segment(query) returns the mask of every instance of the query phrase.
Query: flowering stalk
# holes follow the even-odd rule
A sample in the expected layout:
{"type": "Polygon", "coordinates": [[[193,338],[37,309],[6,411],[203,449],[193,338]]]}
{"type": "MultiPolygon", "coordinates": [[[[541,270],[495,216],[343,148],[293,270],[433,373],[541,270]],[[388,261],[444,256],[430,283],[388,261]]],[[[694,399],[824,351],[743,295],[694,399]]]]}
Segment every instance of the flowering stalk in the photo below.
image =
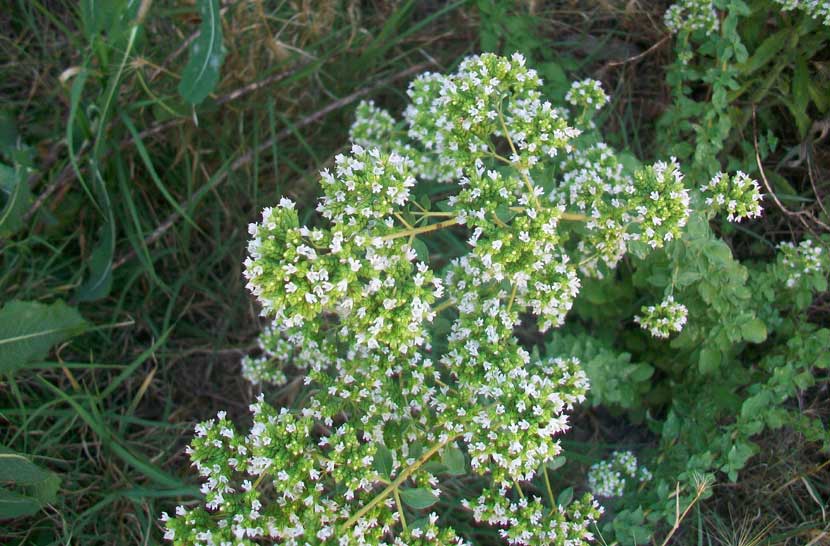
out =
{"type": "Polygon", "coordinates": [[[273,324],[260,337],[264,356],[244,361],[245,373],[259,383],[284,383],[295,373],[312,389],[298,408],[276,410],[262,398],[252,406],[254,425],[242,435],[224,417],[201,425],[189,453],[205,480],[205,508],[182,509],[166,521],[167,537],[177,544],[272,541],[290,544],[385,545],[468,544],[450,525],[428,509],[448,494],[442,483],[447,475],[476,474],[483,488],[477,499],[461,499],[478,523],[496,526],[507,545],[582,544],[593,539],[589,529],[602,510],[589,494],[565,506],[557,506],[545,465],[562,453],[558,437],[569,429],[568,412],[584,400],[589,381],[576,358],[534,357],[513,334],[523,316],[534,315],[540,332],[561,326],[581,287],[580,275],[600,275],[614,267],[633,244],[641,249],[658,248],[679,237],[689,215],[689,196],[676,161],[658,162],[630,174],[594,132],[592,116],[609,99],[596,81],[577,82],[566,99],[571,108],[555,107],[540,94],[541,80],[519,54],[509,58],[486,54],[465,60],[454,75],[424,74],[411,83],[403,129],[389,114],[370,103],[360,104],[351,133],[354,144],[350,154],[337,155],[333,172],[323,171],[315,227],[301,226],[295,204],[287,199],[263,211],[260,223],[250,225],[249,256],[244,263],[248,286],[273,324]],[[467,250],[438,271],[415,251],[416,238],[450,227],[466,235],[467,250]],[[446,211],[416,200],[423,179],[446,183],[446,211]],[[450,328],[433,348],[435,316],[449,310],[450,328]],[[547,505],[521,485],[538,478],[546,483],[547,505]]]}

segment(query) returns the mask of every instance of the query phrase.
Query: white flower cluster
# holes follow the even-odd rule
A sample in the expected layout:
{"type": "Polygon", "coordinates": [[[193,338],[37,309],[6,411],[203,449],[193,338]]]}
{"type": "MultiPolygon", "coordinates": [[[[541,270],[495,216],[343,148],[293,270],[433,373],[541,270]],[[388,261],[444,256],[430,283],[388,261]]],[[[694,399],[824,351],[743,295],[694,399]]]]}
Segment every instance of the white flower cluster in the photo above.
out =
{"type": "Polygon", "coordinates": [[[412,161],[419,177],[426,180],[447,180],[453,176],[443,171],[440,163],[433,155],[425,153],[421,148],[403,140],[406,132],[392,116],[389,112],[376,106],[373,101],[361,101],[355,112],[355,119],[349,131],[351,141],[365,148],[373,148],[387,154],[395,153],[412,161]]]}
{"type": "Polygon", "coordinates": [[[541,81],[536,71],[526,67],[524,57],[517,53],[510,58],[487,54],[467,58],[461,63],[457,72],[450,75],[427,73],[414,80],[407,93],[412,101],[403,114],[409,126],[409,136],[422,144],[425,149],[439,157],[445,171],[452,179],[464,176],[463,166],[478,158],[493,157],[497,153],[491,136],[498,135],[510,140],[510,163],[524,172],[546,157],[553,157],[566,146],[569,140],[578,134],[548,101],[543,101],[540,91],[541,81]],[[506,106],[503,99],[510,96],[510,101],[506,106]]]}
{"type": "Polygon", "coordinates": [[[258,339],[260,356],[245,356],[242,360],[242,370],[243,376],[255,385],[262,385],[267,384],[279,386],[286,382],[285,368],[290,365],[298,371],[318,368],[323,363],[329,364],[330,354],[315,339],[306,337],[304,330],[281,330],[277,322],[263,330],[258,339]]]}
{"type": "Polygon", "coordinates": [[[653,474],[644,466],[639,466],[636,456],[631,451],[615,451],[609,459],[596,462],[590,467],[588,475],[588,487],[595,495],[608,498],[619,497],[623,495],[628,485],[651,480],[653,474]]]}
{"type": "Polygon", "coordinates": [[[350,128],[349,135],[351,142],[359,145],[365,148],[370,148],[377,147],[379,143],[386,141],[393,135],[396,123],[393,117],[386,111],[376,106],[373,101],[361,101],[358,106],[355,112],[355,120],[350,128]]]}
{"type": "Polygon", "coordinates": [[[660,161],[634,174],[634,194],[631,200],[631,205],[636,214],[635,219],[639,224],[640,232],[636,238],[654,248],[661,248],[666,242],[679,237],[680,231],[686,224],[690,213],[689,205],[690,201],[689,192],[683,185],[680,167],[674,157],[668,163],[660,161]]]}
{"type": "Polygon", "coordinates": [[[688,311],[685,306],[675,301],[672,295],[668,295],[659,305],[643,306],[641,309],[642,316],[636,316],[634,320],[645,330],[655,337],[660,338],[667,338],[673,333],[680,332],[687,321],[688,311]]]}
{"type": "Polygon", "coordinates": [[[260,355],[243,361],[244,373],[255,383],[284,383],[289,375],[301,376],[307,390],[295,410],[277,410],[261,400],[253,406],[254,424],[246,434],[236,432],[224,415],[199,427],[189,454],[205,480],[205,505],[179,511],[165,523],[174,544],[252,544],[267,541],[300,545],[370,545],[463,544],[455,531],[425,509],[455,490],[443,482],[448,469],[439,462],[453,454],[455,472],[467,468],[490,485],[476,504],[467,501],[477,520],[499,526],[508,544],[583,544],[593,538],[587,528],[600,514],[590,496],[563,508],[525,497],[523,487],[562,451],[558,438],[569,429],[568,413],[585,399],[589,381],[576,359],[532,357],[513,332],[527,315],[533,315],[541,332],[562,325],[580,289],[579,267],[592,262],[614,267],[634,240],[656,249],[678,236],[689,214],[689,200],[677,162],[659,162],[630,174],[586,122],[607,99],[596,81],[577,82],[569,95],[579,111],[574,114],[543,99],[539,77],[518,54],[508,58],[487,54],[466,59],[453,75],[422,75],[408,88],[412,103],[405,111],[406,134],[389,114],[368,102],[358,107],[351,153],[337,156],[333,172],[323,171],[316,218],[301,226],[295,204],[287,199],[263,211],[260,223],[252,224],[244,275],[273,325],[260,337],[260,355]],[[466,240],[467,250],[435,271],[423,238],[440,229],[451,229],[466,240]],[[439,198],[418,185],[426,177],[447,182],[439,198]],[[450,330],[445,336],[430,328],[438,314],[450,330]]]}
{"type": "Polygon", "coordinates": [[[774,0],[782,6],[782,11],[800,10],[807,14],[814,19],[819,19],[823,25],[830,26],[830,2],[827,0],[774,0]]]}
{"type": "Polygon", "coordinates": [[[613,150],[604,142],[595,142],[583,147],[578,147],[560,164],[562,183],[550,193],[549,199],[563,208],[572,208],[588,214],[589,218],[585,225],[588,230],[587,235],[579,241],[580,254],[587,257],[580,265],[580,269],[587,274],[602,276],[597,264],[601,260],[610,268],[614,268],[627,250],[627,242],[637,239],[638,235],[628,230],[634,220],[631,198],[635,192],[634,180],[625,173],[613,150]]]}
{"type": "Polygon", "coordinates": [[[604,91],[600,82],[591,78],[573,83],[566,95],[565,99],[568,103],[578,108],[590,111],[597,111],[606,105],[609,101],[609,97],[604,91]]]}
{"type": "Polygon", "coordinates": [[[783,242],[778,246],[779,253],[778,262],[785,275],[785,285],[789,288],[794,288],[806,277],[816,274],[823,274],[830,266],[830,260],[822,247],[816,244],[809,238],[796,245],[791,242],[783,242]]]}
{"type": "Polygon", "coordinates": [[[719,20],[717,12],[714,7],[712,0],[680,0],[668,8],[664,15],[664,23],[671,32],[676,34],[682,31],[690,32],[701,31],[708,35],[718,31],[719,27],[719,20]]]}
{"type": "Polygon", "coordinates": [[[759,217],[762,212],[760,202],[762,198],[759,183],[740,170],[732,177],[722,172],[717,173],[710,181],[701,188],[705,196],[705,203],[717,212],[722,210],[726,211],[728,221],[739,222],[747,218],[759,217]]]}
{"type": "Polygon", "coordinates": [[[590,530],[604,511],[596,500],[587,495],[565,507],[560,505],[554,511],[547,508],[539,497],[511,500],[506,489],[500,490],[484,490],[475,503],[464,501],[463,505],[472,511],[476,522],[489,524],[500,528],[499,534],[511,545],[531,546],[544,545],[566,546],[584,544],[595,539],[590,530]]]}

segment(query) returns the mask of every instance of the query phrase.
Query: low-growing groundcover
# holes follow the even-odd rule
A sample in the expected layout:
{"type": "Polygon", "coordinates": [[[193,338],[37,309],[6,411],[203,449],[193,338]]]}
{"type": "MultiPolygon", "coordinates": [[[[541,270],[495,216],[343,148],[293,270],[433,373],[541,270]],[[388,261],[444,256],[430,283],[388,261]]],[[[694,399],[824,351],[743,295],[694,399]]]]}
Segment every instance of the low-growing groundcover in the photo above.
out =
{"type": "MultiPolygon", "coordinates": [[[[177,544],[697,544],[822,543],[826,538],[827,399],[830,337],[823,305],[830,262],[821,147],[829,78],[821,75],[828,11],[820,2],[679,1],[664,16],[677,55],[666,74],[672,100],[655,124],[652,148],[630,147],[607,113],[625,101],[595,78],[562,81],[547,53],[533,42],[529,19],[505,4],[477,2],[482,46],[509,53],[464,55],[447,69],[424,72],[411,81],[403,101],[361,102],[340,137],[346,143],[303,193],[274,194],[239,240],[248,238],[241,272],[267,325],[256,342],[230,351],[248,384],[239,401],[222,395],[216,417],[198,424],[186,450],[168,444],[165,451],[185,454],[199,475],[198,482],[178,465],[174,472],[125,436],[160,423],[132,415],[154,381],[155,367],[126,399],[127,413],[110,429],[110,404],[122,383],[168,340],[173,299],[150,347],[93,394],[90,375],[74,376],[87,365],[47,358],[50,349],[93,327],[74,307],[21,296],[0,309],[1,366],[17,406],[3,411],[14,427],[0,454],[1,512],[19,530],[38,513],[51,514],[65,544],[78,540],[55,508],[81,474],[57,473],[59,459],[30,456],[46,432],[15,424],[49,417],[81,420],[106,450],[157,486],[118,487],[80,516],[84,523],[120,498],[144,510],[141,533],[177,544]],[[797,482],[807,495],[748,524],[722,520],[768,491],[771,499],[797,482]],[[793,133],[799,140],[788,168],[807,167],[805,180],[785,179],[765,165],[793,133]],[[56,400],[32,412],[24,406],[36,387],[56,400]],[[773,477],[753,465],[778,467],[791,457],[794,474],[773,477]],[[57,367],[68,382],[64,393],[44,370],[57,367]],[[786,457],[771,441],[798,445],[786,457]],[[760,22],[771,30],[769,37],[750,30],[760,22]],[[72,410],[51,414],[54,403],[72,410]],[[776,62],[783,50],[797,56],[776,62]],[[781,119],[796,120],[783,132],[781,119]]],[[[78,166],[69,129],[70,161],[106,219],[72,303],[100,301],[114,287],[110,264],[136,258],[149,265],[142,275],[155,278],[154,237],[134,246],[133,257],[112,259],[113,221],[105,177],[96,175],[111,153],[92,127],[89,165],[78,166]]],[[[184,101],[197,106],[212,94],[225,58],[221,4],[200,1],[200,27],[176,90],[184,101]]],[[[111,80],[91,118],[116,112],[131,140],[145,138],[113,100],[132,48],[140,48],[148,1],[102,20],[81,9],[88,30],[122,36],[111,80]]],[[[18,137],[6,151],[4,224],[10,235],[24,228],[31,197],[23,180],[35,170],[31,150],[18,137]]],[[[143,145],[137,153],[164,200],[171,198],[143,145]]],[[[48,543],[48,532],[16,532],[15,543],[48,543]]],[[[85,70],[71,74],[73,101],[84,95],[85,70]]],[[[32,242],[27,238],[9,247],[12,265],[32,242]]],[[[174,216],[202,231],[185,209],[174,208],[174,216]]],[[[175,408],[164,414],[180,446],[175,408]]],[[[128,183],[117,155],[115,170],[122,188],[128,183]]],[[[290,130],[312,154],[315,143],[290,130]]],[[[141,225],[135,204],[124,209],[141,225]]]]}

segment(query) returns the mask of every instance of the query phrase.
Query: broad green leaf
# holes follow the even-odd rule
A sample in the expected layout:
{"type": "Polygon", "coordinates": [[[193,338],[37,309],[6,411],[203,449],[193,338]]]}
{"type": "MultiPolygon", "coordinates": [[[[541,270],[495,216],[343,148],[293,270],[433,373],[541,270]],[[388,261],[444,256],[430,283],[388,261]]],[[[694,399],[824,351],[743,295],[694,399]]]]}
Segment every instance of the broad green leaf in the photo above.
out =
{"type": "Polygon", "coordinates": [[[573,499],[574,492],[573,487],[568,487],[560,492],[556,500],[557,506],[567,507],[573,499]]]}
{"type": "Polygon", "coordinates": [[[439,461],[433,460],[424,464],[421,468],[425,471],[431,474],[435,475],[446,474],[448,471],[446,465],[439,461]]]}
{"type": "Polygon", "coordinates": [[[438,497],[432,494],[432,492],[423,488],[417,488],[415,489],[405,489],[400,491],[400,495],[403,502],[414,509],[424,509],[430,507],[438,501],[438,497]]]}
{"type": "Polygon", "coordinates": [[[466,464],[463,452],[457,446],[451,446],[444,450],[442,461],[447,468],[447,472],[454,476],[458,476],[466,474],[466,464]]]}
{"type": "Polygon", "coordinates": [[[222,26],[218,0],[196,0],[202,18],[199,35],[194,41],[190,48],[190,55],[187,64],[184,69],[178,89],[183,98],[192,104],[199,104],[213,91],[219,80],[219,73],[225,54],[223,43],[222,26]]]}
{"type": "Polygon", "coordinates": [[[386,447],[382,445],[379,445],[374,457],[373,464],[374,469],[384,478],[390,478],[393,468],[393,459],[391,451],[386,447]]]}
{"type": "Polygon", "coordinates": [[[25,455],[17,453],[0,445],[0,484],[6,489],[0,489],[0,519],[32,514],[41,508],[45,504],[55,502],[61,479],[54,473],[40,467],[29,460],[25,455]]]}
{"type": "Polygon", "coordinates": [[[20,229],[23,225],[22,219],[28,208],[31,197],[29,186],[23,169],[0,164],[0,196],[2,196],[0,211],[0,237],[8,237],[20,229]]]}
{"type": "Polygon", "coordinates": [[[640,363],[635,365],[633,370],[630,375],[631,379],[638,381],[645,381],[651,377],[654,373],[654,369],[651,365],[644,363],[640,363]]]}
{"type": "Polygon", "coordinates": [[[721,241],[709,241],[703,248],[704,253],[714,264],[724,264],[730,261],[732,257],[731,251],[727,245],[721,241]]]}
{"type": "Polygon", "coordinates": [[[786,45],[790,30],[784,29],[773,34],[763,41],[744,65],[741,69],[746,76],[765,65],[775,57],[786,45]]]}
{"type": "Polygon", "coordinates": [[[706,347],[700,351],[699,362],[699,368],[702,374],[710,374],[717,370],[721,363],[721,354],[718,350],[706,347]]]}
{"type": "Polygon", "coordinates": [[[428,249],[426,245],[421,239],[415,238],[412,242],[412,247],[416,254],[418,260],[424,263],[429,264],[429,253],[428,249]]]}
{"type": "Polygon", "coordinates": [[[694,283],[698,281],[701,277],[700,273],[693,271],[684,271],[678,275],[676,281],[676,285],[680,287],[684,287],[694,283]]]}
{"type": "Polygon", "coordinates": [[[765,341],[767,337],[767,329],[765,323],[756,318],[741,324],[741,336],[747,341],[754,343],[761,343],[765,341]]]}
{"type": "Polygon", "coordinates": [[[28,361],[44,359],[51,347],[83,331],[87,324],[78,312],[61,301],[49,305],[35,302],[13,301],[6,304],[0,311],[0,373],[8,373],[23,367],[28,361]]]}
{"type": "Polygon", "coordinates": [[[0,488],[0,520],[8,519],[27,516],[34,514],[41,508],[41,504],[35,498],[17,493],[16,492],[0,488]]]}
{"type": "Polygon", "coordinates": [[[765,390],[746,399],[743,403],[741,409],[741,416],[746,419],[759,416],[769,406],[772,401],[772,392],[765,390]]]}
{"type": "Polygon", "coordinates": [[[553,459],[547,463],[547,468],[552,471],[554,471],[562,467],[566,464],[567,460],[566,456],[558,456],[553,459]]]}

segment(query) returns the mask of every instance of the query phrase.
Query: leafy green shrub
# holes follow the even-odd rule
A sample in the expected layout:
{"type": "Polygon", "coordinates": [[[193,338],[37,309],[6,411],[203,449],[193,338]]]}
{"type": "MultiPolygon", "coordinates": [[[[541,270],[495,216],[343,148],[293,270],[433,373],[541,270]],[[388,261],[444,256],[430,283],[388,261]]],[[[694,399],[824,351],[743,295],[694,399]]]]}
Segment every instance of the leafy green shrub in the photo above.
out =
{"type": "MultiPolygon", "coordinates": [[[[781,132],[792,126],[797,139],[810,140],[814,122],[827,115],[830,108],[830,80],[819,68],[830,37],[830,7],[826,2],[787,0],[682,0],[670,7],[665,16],[667,26],[675,33],[675,61],[668,67],[667,80],[673,91],[672,104],[660,121],[659,142],[664,143],[664,150],[686,161],[687,175],[698,177],[712,177],[725,164],[732,170],[742,169],[750,173],[757,172],[757,154],[762,160],[777,148],[781,132]]],[[[780,176],[770,172],[770,177],[779,192],[792,193],[790,185],[780,176]]]]}

